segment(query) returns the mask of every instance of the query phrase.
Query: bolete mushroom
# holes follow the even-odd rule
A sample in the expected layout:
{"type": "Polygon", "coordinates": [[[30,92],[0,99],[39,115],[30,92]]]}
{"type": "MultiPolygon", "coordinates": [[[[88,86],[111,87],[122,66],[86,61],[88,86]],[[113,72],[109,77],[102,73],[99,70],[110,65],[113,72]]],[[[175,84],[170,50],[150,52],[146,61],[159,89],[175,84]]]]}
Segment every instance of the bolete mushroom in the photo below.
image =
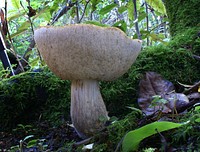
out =
{"type": "Polygon", "coordinates": [[[49,68],[60,78],[66,80],[71,80],[71,116],[72,122],[76,130],[80,137],[85,138],[94,134],[103,128],[105,123],[106,122],[101,120],[108,120],[108,114],[100,92],[98,81],[110,81],[116,79],[124,74],[131,66],[141,50],[141,40],[133,40],[129,38],[120,30],[116,28],[108,28],[96,26],[94,25],[81,24],[77,25],[70,25],[62,27],[42,27],[36,30],[34,36],[37,46],[49,68]]]}

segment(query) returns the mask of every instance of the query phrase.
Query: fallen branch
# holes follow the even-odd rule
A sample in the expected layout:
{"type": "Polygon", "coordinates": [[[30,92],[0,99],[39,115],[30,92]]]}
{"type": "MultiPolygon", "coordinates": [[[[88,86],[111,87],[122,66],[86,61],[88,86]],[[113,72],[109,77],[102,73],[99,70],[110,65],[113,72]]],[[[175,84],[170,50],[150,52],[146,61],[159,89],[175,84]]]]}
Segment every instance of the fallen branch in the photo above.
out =
{"type": "Polygon", "coordinates": [[[197,92],[197,91],[200,86],[200,81],[194,85],[190,88],[184,91],[182,92],[187,95],[193,92],[197,92]]]}

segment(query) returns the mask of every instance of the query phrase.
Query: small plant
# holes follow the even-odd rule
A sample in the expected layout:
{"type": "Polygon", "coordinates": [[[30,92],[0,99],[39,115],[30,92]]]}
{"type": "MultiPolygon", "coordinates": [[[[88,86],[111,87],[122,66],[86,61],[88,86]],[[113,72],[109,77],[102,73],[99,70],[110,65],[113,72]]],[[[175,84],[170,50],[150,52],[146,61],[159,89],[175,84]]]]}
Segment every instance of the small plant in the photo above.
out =
{"type": "Polygon", "coordinates": [[[159,106],[162,110],[163,109],[163,105],[169,102],[165,99],[163,99],[160,95],[156,95],[152,97],[154,98],[153,99],[150,106],[155,107],[155,106],[159,106]]]}
{"type": "Polygon", "coordinates": [[[30,135],[28,136],[27,136],[22,140],[19,141],[19,145],[14,146],[13,145],[10,149],[11,152],[15,152],[17,151],[21,152],[25,151],[25,149],[31,150],[29,151],[36,149],[34,150],[42,151],[46,150],[48,145],[45,144],[45,139],[34,139],[34,137],[33,139],[34,135],[30,135]]]}

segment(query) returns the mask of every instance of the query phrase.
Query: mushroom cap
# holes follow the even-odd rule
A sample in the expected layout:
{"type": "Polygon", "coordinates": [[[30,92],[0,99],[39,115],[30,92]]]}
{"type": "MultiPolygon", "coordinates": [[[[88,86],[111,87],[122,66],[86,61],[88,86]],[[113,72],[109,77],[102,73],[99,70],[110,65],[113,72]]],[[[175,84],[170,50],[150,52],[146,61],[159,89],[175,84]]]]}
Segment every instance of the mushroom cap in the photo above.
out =
{"type": "Polygon", "coordinates": [[[127,37],[120,29],[116,28],[108,27],[108,28],[85,24],[79,24],[75,25],[69,25],[62,27],[40,27],[35,31],[34,38],[38,48],[42,55],[46,63],[53,72],[62,79],[67,80],[78,80],[89,79],[109,81],[113,80],[123,75],[131,66],[135,60],[139,53],[141,49],[142,41],[138,40],[133,40],[127,37]]]}

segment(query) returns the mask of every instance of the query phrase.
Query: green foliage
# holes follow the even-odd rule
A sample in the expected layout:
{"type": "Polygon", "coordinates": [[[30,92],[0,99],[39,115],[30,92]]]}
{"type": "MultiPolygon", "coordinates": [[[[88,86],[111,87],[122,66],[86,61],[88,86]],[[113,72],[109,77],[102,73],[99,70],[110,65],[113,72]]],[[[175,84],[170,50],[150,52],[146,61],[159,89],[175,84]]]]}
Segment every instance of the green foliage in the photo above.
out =
{"type": "Polygon", "coordinates": [[[11,147],[9,151],[12,152],[17,152],[15,151],[23,152],[25,148],[26,149],[35,147],[34,148],[34,149],[38,149],[40,151],[44,151],[48,149],[46,149],[47,147],[46,143],[45,145],[45,140],[43,139],[34,139],[34,135],[29,135],[24,138],[25,139],[20,140],[19,145],[13,146],[11,147]]]}
{"type": "Polygon", "coordinates": [[[195,54],[200,54],[200,37],[198,36],[200,29],[199,27],[192,27],[194,28],[190,28],[185,30],[179,34],[176,35],[172,40],[169,45],[176,50],[186,49],[184,50],[189,51],[190,51],[195,54]]]}
{"type": "Polygon", "coordinates": [[[142,127],[129,132],[125,135],[122,145],[123,151],[124,152],[136,151],[138,149],[139,145],[142,140],[159,132],[161,132],[176,128],[181,126],[181,124],[170,122],[165,121],[161,122],[154,122],[150,124],[148,124],[142,127]]]}
{"type": "Polygon", "coordinates": [[[172,142],[175,147],[179,147],[180,145],[180,150],[182,147],[182,149],[186,148],[182,145],[188,146],[186,147],[192,151],[193,151],[200,148],[200,130],[199,126],[200,122],[199,123],[200,113],[200,105],[199,107],[198,105],[194,108],[187,114],[181,117],[180,116],[180,121],[185,121],[189,122],[187,123],[174,132],[174,134],[172,138],[172,142]],[[184,144],[187,143],[187,145],[184,144]]]}
{"type": "Polygon", "coordinates": [[[164,5],[162,1],[163,0],[146,0],[147,3],[154,9],[163,15],[166,14],[165,6],[164,5]]]}
{"type": "Polygon", "coordinates": [[[13,7],[18,10],[20,9],[20,1],[18,0],[11,0],[13,7]]]}
{"type": "Polygon", "coordinates": [[[115,3],[108,5],[101,9],[99,12],[100,15],[104,15],[111,11],[111,10],[117,6],[117,4],[113,4],[115,3]]]}
{"type": "Polygon", "coordinates": [[[130,20],[134,20],[134,5],[132,0],[129,0],[127,5],[128,15],[128,16],[130,20]]]}
{"type": "Polygon", "coordinates": [[[137,125],[138,120],[141,118],[141,114],[136,111],[132,111],[134,112],[129,113],[123,120],[115,121],[109,126],[107,127],[107,131],[103,134],[101,135],[100,133],[99,137],[97,134],[97,139],[101,139],[104,141],[100,143],[98,144],[94,144],[94,148],[92,150],[95,152],[103,151],[112,152],[120,147],[121,142],[124,136],[129,130],[133,130],[137,125]]]}
{"type": "Polygon", "coordinates": [[[165,46],[163,45],[158,45],[158,46],[146,48],[146,49],[142,51],[132,68],[137,68],[137,70],[143,73],[143,72],[148,71],[153,71],[159,73],[165,78],[171,81],[176,85],[177,81],[182,82],[187,84],[190,83],[192,84],[198,80],[199,71],[198,68],[200,64],[198,61],[193,58],[191,52],[189,52],[184,49],[174,50],[175,49],[169,47],[170,45],[165,46]]]}

